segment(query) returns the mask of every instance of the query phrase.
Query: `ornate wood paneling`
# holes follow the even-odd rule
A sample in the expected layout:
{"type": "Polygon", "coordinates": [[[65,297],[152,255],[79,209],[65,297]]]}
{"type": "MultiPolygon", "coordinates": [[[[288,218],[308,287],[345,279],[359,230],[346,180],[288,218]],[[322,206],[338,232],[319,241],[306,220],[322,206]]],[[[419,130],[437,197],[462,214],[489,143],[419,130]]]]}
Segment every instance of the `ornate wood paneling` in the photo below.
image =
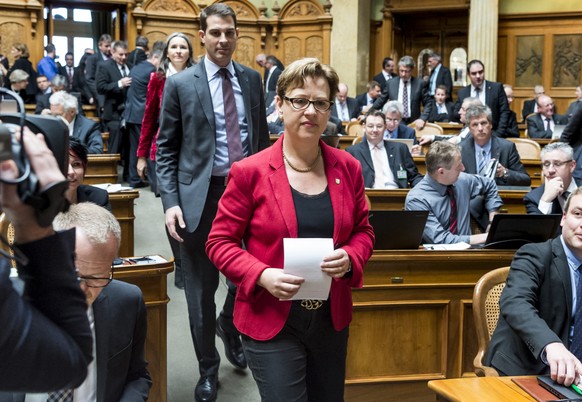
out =
{"type": "Polygon", "coordinates": [[[43,57],[43,49],[42,38],[44,34],[44,27],[42,9],[42,4],[37,1],[17,0],[0,0],[0,53],[8,57],[11,66],[14,61],[10,54],[10,49],[14,43],[24,43],[28,46],[30,53],[30,59],[36,66],[36,61],[43,57]]]}

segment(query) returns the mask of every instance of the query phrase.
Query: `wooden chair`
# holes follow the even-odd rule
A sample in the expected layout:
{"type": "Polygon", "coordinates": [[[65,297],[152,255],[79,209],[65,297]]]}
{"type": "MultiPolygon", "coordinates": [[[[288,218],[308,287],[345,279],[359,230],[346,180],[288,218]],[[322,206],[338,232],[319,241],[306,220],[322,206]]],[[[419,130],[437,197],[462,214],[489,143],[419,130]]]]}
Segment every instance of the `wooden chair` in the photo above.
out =
{"type": "Polygon", "coordinates": [[[356,137],[355,137],[353,141],[352,140],[352,145],[355,145],[362,142],[363,140],[363,135],[361,135],[356,137]]]}
{"type": "Polygon", "coordinates": [[[347,124],[347,125],[345,129],[346,134],[350,136],[362,136],[364,131],[363,130],[363,125],[358,121],[352,121],[347,124]]]}
{"type": "Polygon", "coordinates": [[[472,300],[473,314],[478,344],[478,351],[473,362],[476,375],[481,377],[486,376],[499,376],[498,372],[494,368],[483,365],[483,357],[484,359],[492,335],[497,325],[499,317],[499,300],[505,285],[506,279],[509,271],[509,267],[503,267],[491,271],[481,277],[475,286],[472,300]]]}
{"type": "Polygon", "coordinates": [[[418,130],[414,122],[407,125],[415,130],[416,132],[416,136],[419,137],[423,135],[443,135],[444,131],[442,127],[437,124],[433,123],[425,123],[425,125],[422,130],[418,130]]]}
{"type": "Polygon", "coordinates": [[[524,138],[506,138],[515,144],[520,157],[520,159],[530,159],[539,160],[540,158],[541,148],[539,144],[535,141],[530,139],[524,138]]]}

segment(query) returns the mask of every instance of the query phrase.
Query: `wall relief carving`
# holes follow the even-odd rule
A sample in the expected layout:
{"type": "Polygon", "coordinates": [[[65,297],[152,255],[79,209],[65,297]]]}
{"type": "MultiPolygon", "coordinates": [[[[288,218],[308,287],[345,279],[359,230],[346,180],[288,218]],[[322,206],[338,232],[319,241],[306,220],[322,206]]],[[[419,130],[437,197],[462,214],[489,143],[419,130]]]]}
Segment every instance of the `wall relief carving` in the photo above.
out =
{"type": "Polygon", "coordinates": [[[582,35],[554,35],[553,78],[553,86],[558,87],[574,87],[580,85],[580,74],[582,55],[582,35]]]}
{"type": "Polygon", "coordinates": [[[518,87],[532,87],[542,82],[543,72],[543,57],[544,37],[540,35],[535,36],[517,36],[517,46],[515,78],[515,85],[518,87]]]}

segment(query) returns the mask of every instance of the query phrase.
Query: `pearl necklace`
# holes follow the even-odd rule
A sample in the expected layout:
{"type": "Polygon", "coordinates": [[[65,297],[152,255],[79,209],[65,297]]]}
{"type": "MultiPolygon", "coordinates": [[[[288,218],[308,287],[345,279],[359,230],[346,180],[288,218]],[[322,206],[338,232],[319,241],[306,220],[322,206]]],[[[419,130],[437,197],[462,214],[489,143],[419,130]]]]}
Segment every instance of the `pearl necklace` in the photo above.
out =
{"type": "Polygon", "coordinates": [[[293,165],[289,160],[285,154],[284,148],[283,150],[282,148],[282,152],[284,160],[294,171],[301,173],[306,173],[312,171],[313,169],[316,165],[318,161],[321,154],[321,147],[318,147],[318,153],[315,159],[312,163],[311,165],[306,168],[299,168],[293,165]]]}

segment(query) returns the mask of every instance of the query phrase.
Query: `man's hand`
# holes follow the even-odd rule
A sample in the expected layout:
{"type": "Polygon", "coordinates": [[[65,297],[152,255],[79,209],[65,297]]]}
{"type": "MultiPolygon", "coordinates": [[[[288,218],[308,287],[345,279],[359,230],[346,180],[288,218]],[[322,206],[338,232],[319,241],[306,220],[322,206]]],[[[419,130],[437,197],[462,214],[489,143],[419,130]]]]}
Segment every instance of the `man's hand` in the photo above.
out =
{"type": "Polygon", "coordinates": [[[146,180],[147,166],[147,162],[145,157],[139,157],[137,163],[137,170],[138,174],[142,180],[146,180]]]}
{"type": "Polygon", "coordinates": [[[435,135],[427,134],[421,136],[418,142],[418,145],[430,145],[435,139],[435,135]]]}
{"type": "Polygon", "coordinates": [[[424,127],[426,122],[421,119],[418,119],[413,122],[418,130],[422,130],[424,127]]]}
{"type": "Polygon", "coordinates": [[[182,211],[179,206],[175,206],[166,210],[165,217],[166,215],[166,225],[171,236],[179,242],[183,242],[183,240],[178,234],[176,228],[176,222],[182,230],[186,227],[183,217],[182,211]]]}
{"type": "Polygon", "coordinates": [[[579,383],[579,379],[582,374],[582,363],[560,342],[549,343],[545,348],[546,357],[550,370],[550,375],[552,379],[558,383],[568,387],[573,383],[579,383]]]}
{"type": "Polygon", "coordinates": [[[131,85],[132,79],[131,77],[124,77],[119,80],[120,85],[122,88],[127,87],[131,85]]]}
{"type": "MultiPolygon", "coordinates": [[[[15,228],[15,240],[22,243],[33,241],[47,236],[53,233],[52,227],[44,228],[37,223],[34,209],[30,206],[22,203],[18,194],[16,185],[0,183],[0,204],[8,219],[15,228]]],[[[54,183],[66,180],[46,143],[43,136],[34,134],[25,126],[22,138],[17,128],[16,138],[22,139],[32,168],[38,179],[41,190],[54,183]]],[[[18,169],[13,160],[0,163],[0,177],[4,179],[16,179],[19,174],[18,169]]]]}
{"type": "Polygon", "coordinates": [[[553,202],[555,199],[565,191],[563,181],[561,177],[557,176],[545,182],[544,193],[542,194],[541,201],[549,203],[553,202]]]}
{"type": "Polygon", "coordinates": [[[496,169],[496,177],[502,177],[504,176],[507,169],[500,163],[498,162],[496,169]]]}
{"type": "Polygon", "coordinates": [[[282,300],[287,300],[294,296],[299,290],[301,285],[304,281],[304,279],[297,276],[287,274],[286,275],[282,269],[274,268],[268,268],[263,271],[258,280],[257,284],[265,288],[275,297],[282,300]]]}

